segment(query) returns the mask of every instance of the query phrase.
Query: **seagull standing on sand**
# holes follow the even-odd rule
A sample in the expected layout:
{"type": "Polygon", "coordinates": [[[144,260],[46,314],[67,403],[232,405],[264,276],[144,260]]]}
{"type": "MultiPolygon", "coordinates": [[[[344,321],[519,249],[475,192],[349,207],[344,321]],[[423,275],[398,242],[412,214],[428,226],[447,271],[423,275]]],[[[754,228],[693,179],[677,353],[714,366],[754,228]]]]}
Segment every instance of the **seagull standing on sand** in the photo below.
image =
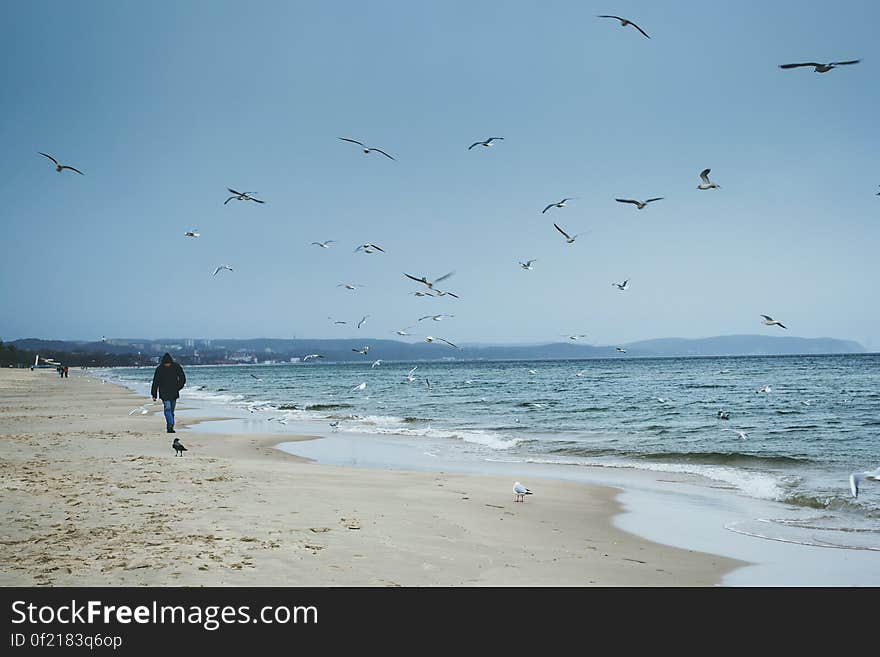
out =
{"type": "Polygon", "coordinates": [[[335,243],[335,240],[327,240],[323,242],[313,242],[310,244],[315,245],[325,249],[329,248],[329,244],[335,243]]]}
{"type": "Polygon", "coordinates": [[[61,165],[53,156],[41,152],[37,152],[41,155],[51,160],[55,165],[56,171],[60,173],[65,169],[71,170],[81,175],[85,175],[81,171],[71,166],[65,165],[61,165]]]}
{"type": "Polygon", "coordinates": [[[250,195],[252,193],[246,192],[242,193],[237,191],[230,188],[227,188],[229,192],[234,194],[225,200],[224,204],[227,204],[230,200],[251,201],[262,204],[266,202],[258,199],[257,199],[250,195]]]}
{"type": "Polygon", "coordinates": [[[503,137],[491,137],[483,141],[478,141],[469,146],[467,150],[470,150],[476,146],[481,145],[485,147],[489,147],[493,146],[492,142],[498,140],[503,140],[503,137]]]}
{"type": "Polygon", "coordinates": [[[196,228],[195,230],[187,231],[185,233],[185,237],[196,238],[200,237],[200,233],[199,233],[196,228]]]}
{"type": "Polygon", "coordinates": [[[651,38],[640,27],[631,21],[625,19],[618,16],[610,15],[599,15],[596,17],[605,18],[611,18],[620,21],[621,27],[626,27],[627,25],[631,25],[647,38],[651,38]]]}
{"type": "Polygon", "coordinates": [[[515,494],[515,502],[524,502],[524,496],[533,494],[530,490],[517,481],[513,486],[513,491],[515,494]]]}
{"type": "Polygon", "coordinates": [[[825,64],[812,62],[785,64],[778,66],[782,69],[790,69],[800,67],[806,67],[810,66],[814,67],[814,72],[821,73],[825,73],[838,66],[856,64],[860,62],[860,60],[852,60],[840,62],[832,62],[825,64]]]}
{"type": "Polygon", "coordinates": [[[649,203],[661,200],[665,197],[657,197],[655,198],[651,198],[644,201],[640,201],[632,199],[615,199],[617,202],[622,203],[635,204],[638,210],[644,209],[649,203]]]}
{"type": "Polygon", "coordinates": [[[214,271],[212,276],[216,276],[219,272],[223,270],[234,271],[232,267],[228,265],[219,265],[214,271]]]}
{"type": "Polygon", "coordinates": [[[532,263],[537,261],[535,260],[537,259],[531,259],[533,260],[529,260],[524,263],[519,261],[519,265],[525,270],[532,270],[532,263]]]}
{"type": "Polygon", "coordinates": [[[763,319],[762,323],[765,325],[771,326],[775,325],[779,326],[784,329],[788,328],[780,322],[766,315],[760,315],[763,319]]]}
{"type": "Polygon", "coordinates": [[[579,235],[570,236],[561,228],[554,222],[554,227],[563,235],[565,239],[568,244],[574,243],[575,240],[579,235]]]}
{"type": "Polygon", "coordinates": [[[698,185],[697,189],[702,190],[713,189],[720,188],[720,186],[713,182],[709,181],[708,175],[712,169],[706,168],[699,175],[702,181],[700,185],[698,185]]]}
{"type": "Polygon", "coordinates": [[[880,466],[876,470],[871,471],[852,473],[850,476],[850,486],[853,497],[858,497],[860,483],[865,480],[880,482],[880,466]]]}
{"type": "Polygon", "coordinates": [[[179,438],[176,437],[173,441],[172,446],[176,452],[176,456],[182,456],[183,451],[188,451],[186,447],[181,444],[179,438]]]}
{"type": "Polygon", "coordinates": [[[347,142],[356,144],[362,147],[364,155],[374,151],[380,153],[390,159],[395,160],[395,158],[384,151],[378,148],[372,147],[368,147],[361,142],[352,139],[344,138],[339,137],[339,139],[347,142]]]}
{"type": "Polygon", "coordinates": [[[612,283],[612,286],[616,286],[620,291],[626,291],[628,288],[628,279],[627,279],[622,283],[612,283]]]}
{"type": "Polygon", "coordinates": [[[574,200],[574,197],[568,197],[556,202],[550,203],[542,210],[542,214],[547,212],[551,208],[555,207],[558,208],[562,208],[565,206],[566,202],[570,200],[574,200]]]}

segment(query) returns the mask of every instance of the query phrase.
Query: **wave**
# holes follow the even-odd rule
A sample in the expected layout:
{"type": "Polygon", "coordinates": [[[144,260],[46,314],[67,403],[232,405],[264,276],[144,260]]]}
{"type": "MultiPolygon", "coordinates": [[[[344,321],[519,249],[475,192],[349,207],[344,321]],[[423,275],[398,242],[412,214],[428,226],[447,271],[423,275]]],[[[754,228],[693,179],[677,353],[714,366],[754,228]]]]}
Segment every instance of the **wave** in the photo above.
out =
{"type": "Polygon", "coordinates": [[[747,465],[752,466],[767,465],[792,466],[808,464],[814,462],[809,458],[776,455],[760,455],[738,452],[657,452],[653,453],[645,453],[625,454],[629,457],[648,460],[693,463],[700,463],[714,465],[747,465]]]}
{"type": "Polygon", "coordinates": [[[339,404],[328,403],[324,404],[310,404],[305,406],[305,410],[313,411],[334,410],[355,407],[351,404],[341,403],[339,404]]]}

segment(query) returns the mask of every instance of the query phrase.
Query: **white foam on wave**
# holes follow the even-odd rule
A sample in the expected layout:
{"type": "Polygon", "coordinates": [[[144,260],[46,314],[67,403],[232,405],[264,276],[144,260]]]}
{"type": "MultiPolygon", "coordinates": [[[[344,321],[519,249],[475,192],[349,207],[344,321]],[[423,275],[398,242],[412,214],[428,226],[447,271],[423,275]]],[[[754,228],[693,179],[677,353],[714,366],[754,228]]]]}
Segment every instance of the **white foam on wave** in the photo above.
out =
{"type": "Polygon", "coordinates": [[[460,430],[451,428],[445,429],[434,428],[429,424],[422,426],[413,426],[403,418],[395,416],[370,415],[347,421],[344,428],[347,432],[383,435],[396,435],[412,437],[420,437],[436,439],[452,439],[480,445],[495,450],[504,450],[512,448],[523,441],[519,438],[513,438],[490,431],[482,430],[460,430]]]}
{"type": "Polygon", "coordinates": [[[690,464],[638,462],[596,459],[524,457],[521,461],[530,463],[556,465],[574,465],[629,469],[697,475],[711,480],[729,484],[750,497],[776,501],[785,501],[786,492],[780,479],[769,474],[751,471],[725,466],[690,464]]]}

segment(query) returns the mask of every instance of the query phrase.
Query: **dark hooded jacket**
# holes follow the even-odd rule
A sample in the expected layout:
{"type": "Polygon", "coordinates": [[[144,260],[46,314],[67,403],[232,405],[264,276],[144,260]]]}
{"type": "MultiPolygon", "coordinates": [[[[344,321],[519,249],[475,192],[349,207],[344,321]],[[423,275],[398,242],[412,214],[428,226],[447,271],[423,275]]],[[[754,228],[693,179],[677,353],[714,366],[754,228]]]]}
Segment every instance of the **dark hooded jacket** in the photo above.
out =
{"type": "Polygon", "coordinates": [[[152,383],[151,396],[155,398],[157,397],[163,400],[171,400],[179,398],[179,390],[185,386],[186,378],[183,369],[178,363],[174,362],[170,354],[165,353],[155,371],[152,383]],[[167,367],[165,363],[171,363],[167,367]]]}

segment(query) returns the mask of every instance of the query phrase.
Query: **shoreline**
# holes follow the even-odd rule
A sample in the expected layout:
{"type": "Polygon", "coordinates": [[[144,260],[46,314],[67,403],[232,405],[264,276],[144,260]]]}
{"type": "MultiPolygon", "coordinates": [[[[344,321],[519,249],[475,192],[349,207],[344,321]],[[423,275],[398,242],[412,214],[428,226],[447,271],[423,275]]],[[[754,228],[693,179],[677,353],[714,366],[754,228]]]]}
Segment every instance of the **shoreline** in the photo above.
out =
{"type": "MultiPolygon", "coordinates": [[[[2,532],[3,585],[118,585],[455,586],[711,586],[746,562],[652,542],[617,527],[613,520],[624,511],[618,488],[548,479],[528,483],[541,492],[515,504],[509,476],[381,470],[319,464],[276,450],[279,434],[227,434],[192,430],[220,418],[190,417],[181,404],[178,437],[190,448],[184,458],[174,458],[160,414],[127,415],[144,398],[118,385],[102,383],[79,372],[69,379],[55,378],[54,373],[10,369],[0,373],[0,403],[4,526],[2,532]]],[[[310,444],[322,442],[305,435],[310,444]]]]}

